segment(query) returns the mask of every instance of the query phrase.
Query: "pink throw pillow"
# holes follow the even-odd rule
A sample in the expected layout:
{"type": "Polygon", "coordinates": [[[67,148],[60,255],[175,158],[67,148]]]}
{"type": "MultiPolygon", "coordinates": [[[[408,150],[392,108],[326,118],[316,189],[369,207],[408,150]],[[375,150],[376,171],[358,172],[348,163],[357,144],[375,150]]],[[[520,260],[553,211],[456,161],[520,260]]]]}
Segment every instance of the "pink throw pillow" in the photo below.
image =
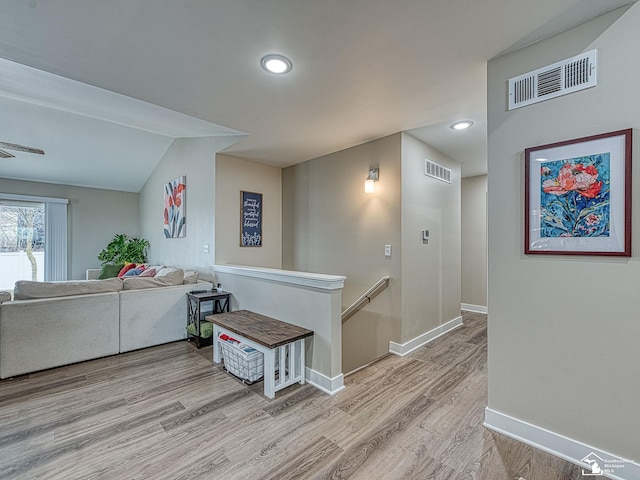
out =
{"type": "Polygon", "coordinates": [[[154,268],[149,268],[145,270],[138,276],[141,277],[154,277],[156,274],[156,269],[154,268]]]}

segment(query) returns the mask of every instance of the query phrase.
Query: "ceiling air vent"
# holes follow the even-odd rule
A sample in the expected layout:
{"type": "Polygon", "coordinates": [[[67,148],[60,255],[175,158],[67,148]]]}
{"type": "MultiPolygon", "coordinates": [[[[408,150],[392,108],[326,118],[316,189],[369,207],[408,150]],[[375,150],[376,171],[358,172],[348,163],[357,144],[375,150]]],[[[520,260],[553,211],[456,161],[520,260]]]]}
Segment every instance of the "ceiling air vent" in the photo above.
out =
{"type": "Polygon", "coordinates": [[[597,85],[596,49],[585,53],[513,78],[509,80],[509,110],[510,110],[589,88],[597,85]]]}
{"type": "Polygon", "coordinates": [[[425,175],[429,176],[448,183],[451,183],[451,170],[447,168],[433,162],[425,158],[425,175]]]}

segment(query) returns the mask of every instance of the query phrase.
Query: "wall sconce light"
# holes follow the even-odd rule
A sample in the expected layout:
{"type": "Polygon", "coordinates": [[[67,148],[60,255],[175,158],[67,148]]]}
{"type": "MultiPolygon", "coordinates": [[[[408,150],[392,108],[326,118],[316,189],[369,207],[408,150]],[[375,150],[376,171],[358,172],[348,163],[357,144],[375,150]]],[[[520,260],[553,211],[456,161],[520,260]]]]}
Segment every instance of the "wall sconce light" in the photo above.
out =
{"type": "Polygon", "coordinates": [[[370,168],[369,171],[368,176],[365,181],[365,193],[373,193],[374,191],[374,182],[380,181],[379,180],[379,169],[377,168],[370,168]]]}

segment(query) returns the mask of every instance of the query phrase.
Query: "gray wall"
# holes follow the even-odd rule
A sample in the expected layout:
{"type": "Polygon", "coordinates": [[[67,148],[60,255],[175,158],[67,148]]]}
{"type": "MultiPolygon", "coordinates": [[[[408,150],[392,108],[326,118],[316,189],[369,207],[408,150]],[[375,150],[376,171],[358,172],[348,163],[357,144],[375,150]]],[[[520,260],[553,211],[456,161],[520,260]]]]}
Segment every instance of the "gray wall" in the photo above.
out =
{"type": "Polygon", "coordinates": [[[214,262],[215,243],[215,158],[216,152],[236,141],[239,137],[209,137],[176,139],[145,184],[140,193],[140,224],[143,235],[150,241],[149,257],[150,263],[178,266],[199,271],[202,278],[213,279],[211,266],[214,262]],[[186,236],[182,238],[165,238],[163,231],[164,184],[184,175],[186,178],[186,236]],[[209,253],[204,253],[204,244],[209,245],[209,253]]]}
{"type": "Polygon", "coordinates": [[[0,192],[14,194],[62,198],[68,198],[68,275],[70,279],[84,279],[86,269],[100,266],[97,256],[117,232],[140,236],[139,217],[139,194],[124,192],[36,182],[31,182],[0,178],[0,192]]]}
{"type": "Polygon", "coordinates": [[[479,311],[486,309],[487,303],[487,175],[481,175],[462,179],[461,199],[462,200],[461,223],[461,246],[462,280],[461,300],[465,307],[479,311]]]}
{"type": "Polygon", "coordinates": [[[638,258],[640,233],[640,194],[639,169],[633,170],[633,258],[543,256],[524,256],[523,251],[524,205],[524,148],[632,127],[635,128],[633,146],[635,161],[639,152],[640,98],[640,4],[634,4],[630,9],[617,11],[516,52],[491,60],[488,65],[489,253],[489,407],[504,414],[625,458],[640,461],[638,401],[640,397],[640,358],[638,353],[640,297],[638,293],[640,270],[638,258]],[[590,89],[508,112],[506,104],[507,79],[594,48],[598,48],[598,86],[590,89]]]}
{"type": "Polygon", "coordinates": [[[343,325],[343,372],[348,372],[389,352],[389,341],[404,343],[460,316],[460,170],[457,164],[411,136],[400,133],[284,169],[283,174],[283,268],[348,276],[343,293],[343,309],[347,307],[380,278],[388,274],[391,278],[390,287],[343,325]],[[450,185],[424,176],[425,156],[453,170],[453,181],[450,185]],[[380,167],[380,177],[373,194],[364,194],[364,183],[369,167],[380,167]],[[428,244],[423,243],[421,230],[430,228],[432,237],[428,244]],[[392,246],[392,257],[383,256],[386,243],[392,246]]]}
{"type": "Polygon", "coordinates": [[[403,282],[402,297],[402,344],[449,321],[460,317],[461,286],[460,225],[461,220],[460,187],[460,165],[406,133],[402,135],[402,278],[403,282]],[[450,184],[424,175],[426,158],[452,170],[452,180],[450,184]],[[428,243],[423,242],[422,229],[431,231],[428,243]]]}
{"type": "Polygon", "coordinates": [[[216,201],[215,236],[215,256],[217,264],[231,264],[275,268],[281,268],[282,242],[282,169],[219,153],[216,158],[216,182],[215,197],[216,201]],[[241,190],[263,193],[263,222],[262,229],[263,245],[259,247],[240,247],[240,194],[241,190]]]}
{"type": "Polygon", "coordinates": [[[402,293],[401,248],[400,133],[283,169],[283,268],[288,269],[347,276],[342,296],[343,310],[383,276],[388,275],[392,278],[390,287],[343,325],[343,372],[348,372],[387,353],[390,340],[398,341],[401,334],[401,297],[402,293]],[[370,167],[380,167],[380,181],[375,184],[375,192],[371,194],[364,193],[364,182],[370,167]],[[384,244],[392,244],[392,258],[384,256],[384,244]]]}

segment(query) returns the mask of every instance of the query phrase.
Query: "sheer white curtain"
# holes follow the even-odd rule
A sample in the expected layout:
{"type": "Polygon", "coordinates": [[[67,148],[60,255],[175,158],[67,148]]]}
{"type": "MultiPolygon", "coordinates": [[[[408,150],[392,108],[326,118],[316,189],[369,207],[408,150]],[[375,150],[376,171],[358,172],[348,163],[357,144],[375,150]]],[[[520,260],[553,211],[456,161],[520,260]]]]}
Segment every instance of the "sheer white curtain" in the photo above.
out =
{"type": "Polygon", "coordinates": [[[0,199],[9,200],[18,202],[39,203],[45,203],[45,260],[44,277],[45,281],[67,280],[67,213],[68,199],[19,195],[0,193],[0,199]]]}

